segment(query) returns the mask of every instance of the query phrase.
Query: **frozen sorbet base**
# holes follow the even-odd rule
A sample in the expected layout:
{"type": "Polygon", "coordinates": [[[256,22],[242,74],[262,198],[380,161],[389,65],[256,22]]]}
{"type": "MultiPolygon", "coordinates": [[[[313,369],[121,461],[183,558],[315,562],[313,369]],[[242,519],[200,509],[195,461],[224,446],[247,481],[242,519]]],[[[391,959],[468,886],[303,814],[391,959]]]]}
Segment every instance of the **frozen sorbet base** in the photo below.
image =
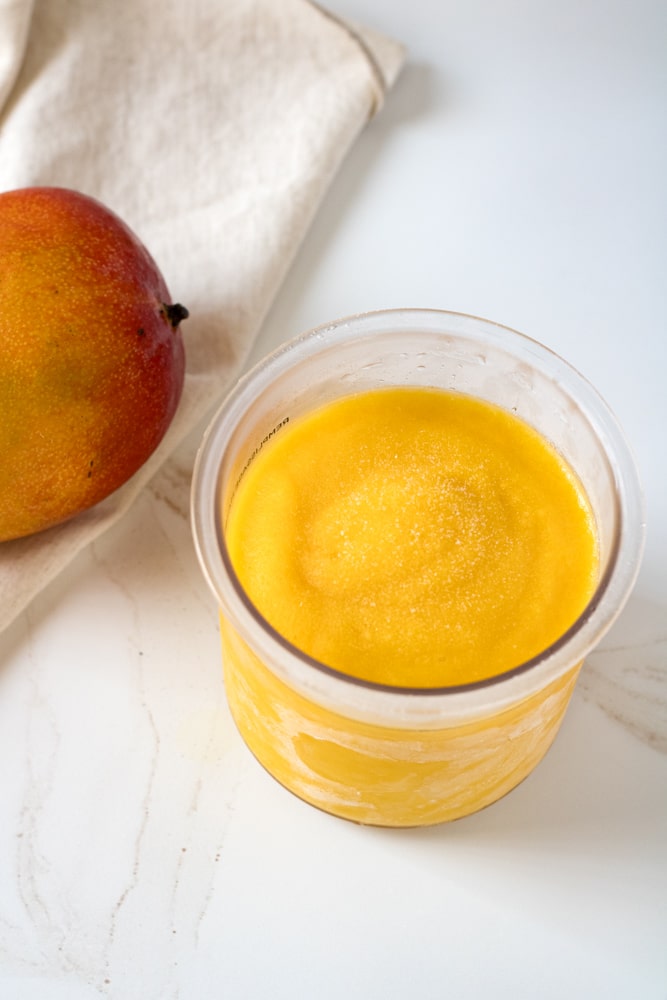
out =
{"type": "Polygon", "coordinates": [[[370,724],[347,718],[300,695],[272,673],[221,615],[221,628],[225,684],[230,707],[240,734],[256,758],[281,784],[302,799],[327,812],[363,824],[393,827],[431,825],[460,818],[486,807],[512,790],[535,768],[553,742],[570,699],[581,665],[577,664],[541,690],[497,712],[432,729],[407,729],[370,724]]]}

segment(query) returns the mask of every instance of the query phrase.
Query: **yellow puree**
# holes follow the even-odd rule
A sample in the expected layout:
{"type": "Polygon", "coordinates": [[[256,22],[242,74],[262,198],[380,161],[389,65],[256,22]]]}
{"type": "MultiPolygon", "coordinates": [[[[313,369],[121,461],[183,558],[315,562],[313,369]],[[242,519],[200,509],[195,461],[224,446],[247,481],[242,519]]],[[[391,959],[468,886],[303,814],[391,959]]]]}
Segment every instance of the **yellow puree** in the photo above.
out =
{"type": "Polygon", "coordinates": [[[229,512],[226,535],[232,562],[245,590],[264,617],[293,644],[320,661],[347,674],[394,686],[434,687],[471,682],[506,671],[532,657],[558,638],[577,618],[591,596],[597,580],[597,543],[593,515],[581,487],[568,465],[545,440],[521,420],[496,407],[464,395],[434,389],[392,388],[362,393],[335,401],[289,424],[265,444],[242,477],[229,512]]]}

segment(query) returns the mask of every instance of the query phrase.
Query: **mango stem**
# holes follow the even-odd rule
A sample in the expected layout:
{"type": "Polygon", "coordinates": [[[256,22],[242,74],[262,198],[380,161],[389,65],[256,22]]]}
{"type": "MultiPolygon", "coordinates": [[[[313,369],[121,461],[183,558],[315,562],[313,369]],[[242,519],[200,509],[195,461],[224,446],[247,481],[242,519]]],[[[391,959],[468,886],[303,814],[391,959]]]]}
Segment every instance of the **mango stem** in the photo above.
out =
{"type": "Polygon", "coordinates": [[[186,319],[189,315],[188,309],[179,303],[171,304],[163,303],[162,308],[165,315],[172,328],[176,329],[182,320],[186,319]]]}

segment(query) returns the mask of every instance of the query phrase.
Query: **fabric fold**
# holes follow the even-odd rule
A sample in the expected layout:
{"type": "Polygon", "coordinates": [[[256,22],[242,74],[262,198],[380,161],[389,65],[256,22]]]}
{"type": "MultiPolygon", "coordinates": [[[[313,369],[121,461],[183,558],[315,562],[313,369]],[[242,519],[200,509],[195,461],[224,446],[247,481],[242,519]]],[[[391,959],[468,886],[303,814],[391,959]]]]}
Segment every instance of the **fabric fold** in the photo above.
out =
{"type": "Polygon", "coordinates": [[[375,32],[343,21],[309,0],[229,0],[222,6],[206,0],[163,0],[157,24],[153,0],[104,0],[100,5],[71,0],[0,0],[0,190],[37,185],[69,186],[102,200],[130,225],[155,257],[173,296],[191,312],[183,329],[188,359],[182,404],[162,444],[142,469],[106,501],[69,522],[38,535],[0,545],[0,628],[4,628],[85,545],[118,520],[179,442],[218,403],[241,368],[270,305],[337,170],[367,120],[376,112],[401,68],[403,47],[375,32]]]}

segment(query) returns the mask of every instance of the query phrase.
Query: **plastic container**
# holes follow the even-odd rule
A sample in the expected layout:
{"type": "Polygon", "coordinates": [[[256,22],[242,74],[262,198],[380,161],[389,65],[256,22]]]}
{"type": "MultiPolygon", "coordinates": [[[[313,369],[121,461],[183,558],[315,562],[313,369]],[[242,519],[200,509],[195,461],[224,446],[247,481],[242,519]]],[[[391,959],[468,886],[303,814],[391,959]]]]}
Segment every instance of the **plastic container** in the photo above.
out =
{"type": "Polygon", "coordinates": [[[192,499],[193,532],[201,567],[219,604],[225,684],[230,707],[240,733],[255,756],[276,779],[301,798],[326,811],[362,823],[389,826],[416,826],[451,820],[481,809],[507,793],[532,771],[556,737],[583,660],[612,624],[629,596],[639,568],[644,536],[643,502],[634,460],[615,418],[593,387],[565,361],[537,342],[491,321],[443,311],[404,309],[358,315],[316,328],[281,347],[242,378],[220,407],[205,435],[195,465],[192,499]],[[573,468],[587,493],[596,518],[600,549],[600,580],[593,598],[573,626],[540,655],[488,680],[449,688],[413,689],[377,685],[342,674],[306,656],[273,630],[256,610],[236,579],[225,545],[225,517],[237,484],[256,454],[287,421],[341,395],[392,385],[433,386],[474,395],[518,414],[551,442],[573,468]]]}

